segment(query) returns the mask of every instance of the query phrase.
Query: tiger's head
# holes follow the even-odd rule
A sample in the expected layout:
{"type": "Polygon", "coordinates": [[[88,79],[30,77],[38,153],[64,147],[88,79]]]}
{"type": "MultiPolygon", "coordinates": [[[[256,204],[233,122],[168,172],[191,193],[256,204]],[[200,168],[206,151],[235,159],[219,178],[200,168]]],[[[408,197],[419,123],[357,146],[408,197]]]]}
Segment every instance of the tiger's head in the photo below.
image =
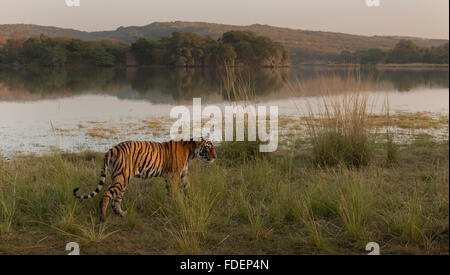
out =
{"type": "Polygon", "coordinates": [[[212,142],[202,137],[199,141],[196,142],[197,147],[195,152],[197,157],[209,163],[211,163],[217,158],[217,154],[212,142]]]}

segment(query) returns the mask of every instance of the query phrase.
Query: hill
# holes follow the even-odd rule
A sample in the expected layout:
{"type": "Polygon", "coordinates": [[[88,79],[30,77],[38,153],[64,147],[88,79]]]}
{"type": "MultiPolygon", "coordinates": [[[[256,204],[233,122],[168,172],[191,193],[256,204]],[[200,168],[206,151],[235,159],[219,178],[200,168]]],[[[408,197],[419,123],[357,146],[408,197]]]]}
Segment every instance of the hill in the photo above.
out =
{"type": "Polygon", "coordinates": [[[44,26],[28,24],[0,24],[0,36],[8,36],[15,32],[21,33],[24,36],[38,36],[42,33],[47,35],[60,37],[64,36],[68,37],[84,39],[87,40],[96,39],[98,38],[88,32],[71,29],[54,27],[48,26],[44,26]]]}
{"type": "MultiPolygon", "coordinates": [[[[174,22],[157,22],[142,26],[138,26],[120,27],[112,31],[87,32],[78,30],[44,26],[24,24],[18,24],[0,25],[0,41],[14,32],[18,32],[25,36],[36,36],[42,33],[53,36],[63,36],[91,40],[107,38],[122,40],[128,42],[134,42],[140,37],[144,37],[156,40],[171,33],[176,31],[196,33],[214,38],[219,38],[225,32],[232,30],[245,30],[254,32],[259,35],[263,35],[282,43],[290,52],[293,63],[320,63],[328,61],[334,56],[344,50],[352,52],[372,48],[377,48],[385,50],[393,48],[397,42],[407,37],[397,36],[366,36],[332,32],[298,30],[257,24],[246,26],[229,25],[221,24],[198,22],[188,22],[176,21],[174,22]]],[[[424,47],[437,46],[448,42],[448,40],[440,39],[428,39],[424,38],[408,37],[407,39],[411,40],[418,45],[424,47]]]]}

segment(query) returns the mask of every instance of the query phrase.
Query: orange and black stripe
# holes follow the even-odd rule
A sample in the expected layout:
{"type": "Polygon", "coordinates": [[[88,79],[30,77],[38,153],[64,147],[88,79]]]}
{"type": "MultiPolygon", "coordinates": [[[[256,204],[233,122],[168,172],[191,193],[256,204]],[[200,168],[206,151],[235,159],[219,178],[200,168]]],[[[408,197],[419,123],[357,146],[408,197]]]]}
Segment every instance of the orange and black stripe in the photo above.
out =
{"type": "Polygon", "coordinates": [[[139,141],[129,141],[123,142],[111,148],[105,155],[99,182],[96,189],[91,193],[87,195],[77,195],[78,188],[74,189],[74,196],[80,199],[88,199],[97,195],[103,188],[106,178],[106,171],[109,170],[112,181],[111,185],[104,194],[101,203],[101,219],[104,217],[108,203],[112,201],[113,208],[116,213],[121,214],[120,202],[126,187],[132,177],[148,178],[155,177],[171,177],[175,175],[179,177],[186,167],[188,160],[194,158],[198,152],[202,150],[204,144],[208,143],[208,153],[203,152],[199,154],[209,160],[216,157],[214,148],[211,143],[202,139],[200,142],[192,141],[171,141],[162,143],[139,141]]]}

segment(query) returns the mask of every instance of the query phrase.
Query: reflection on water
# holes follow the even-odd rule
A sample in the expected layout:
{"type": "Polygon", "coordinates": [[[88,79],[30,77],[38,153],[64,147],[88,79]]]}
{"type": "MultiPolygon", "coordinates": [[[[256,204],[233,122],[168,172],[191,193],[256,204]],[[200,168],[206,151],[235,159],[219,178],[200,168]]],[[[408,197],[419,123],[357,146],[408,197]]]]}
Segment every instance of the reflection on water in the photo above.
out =
{"type": "MultiPolygon", "coordinates": [[[[196,69],[149,68],[87,68],[71,69],[32,68],[28,69],[0,69],[0,101],[30,101],[34,100],[65,97],[83,94],[104,94],[113,95],[123,99],[142,99],[157,103],[175,103],[186,100],[190,100],[194,97],[214,98],[218,100],[228,99],[230,94],[227,88],[229,80],[224,70],[196,69]]],[[[308,87],[308,95],[316,95],[322,83],[337,79],[345,81],[351,74],[353,78],[357,74],[363,85],[372,91],[395,91],[406,92],[421,88],[449,88],[448,70],[351,70],[321,67],[304,67],[300,68],[275,70],[269,69],[247,70],[232,70],[232,77],[250,85],[254,97],[269,97],[276,98],[292,96],[292,92],[285,92],[287,83],[301,81],[304,86],[308,87]]]]}
{"type": "MultiPolygon", "coordinates": [[[[158,132],[148,127],[148,119],[154,119],[170,123],[160,117],[169,117],[171,106],[183,104],[191,106],[193,97],[202,97],[202,104],[215,104],[222,106],[231,101],[246,99],[265,105],[278,105],[280,115],[298,115],[298,103],[305,97],[313,98],[325,90],[341,91],[348,79],[357,80],[361,90],[369,92],[380,98],[388,96],[391,108],[395,110],[444,112],[448,114],[449,84],[448,70],[402,70],[398,69],[382,70],[369,69],[361,70],[320,67],[303,67],[289,69],[227,70],[152,68],[84,68],[70,69],[58,68],[0,69],[0,154],[12,154],[18,151],[25,152],[47,152],[52,145],[65,150],[76,150],[89,149],[103,151],[114,143],[126,139],[167,140],[167,131],[158,132]],[[99,138],[92,134],[93,130],[104,131],[109,130],[110,135],[105,138],[99,138]],[[235,90],[245,90],[244,96],[235,90]],[[301,89],[296,90],[300,82],[301,89]]],[[[167,129],[167,124],[162,128],[167,129]]]]}
{"type": "Polygon", "coordinates": [[[443,69],[439,70],[404,69],[371,69],[351,70],[335,68],[331,68],[327,69],[322,67],[317,68],[319,69],[313,70],[308,69],[294,70],[293,73],[294,78],[305,82],[317,80],[317,78],[323,78],[327,79],[334,78],[345,80],[349,78],[349,74],[352,75],[358,74],[362,83],[366,84],[370,83],[372,85],[362,85],[371,87],[371,91],[388,90],[393,90],[402,92],[406,92],[421,88],[449,88],[449,83],[448,70],[443,69]]]}
{"type": "MultiPolygon", "coordinates": [[[[225,89],[224,76],[226,72],[222,70],[197,69],[147,68],[88,68],[67,70],[63,68],[56,69],[44,68],[35,68],[23,70],[0,70],[0,100],[14,100],[21,101],[64,97],[82,94],[95,93],[114,95],[123,99],[143,99],[160,103],[172,103],[196,97],[206,97],[212,95],[224,95],[228,93],[225,89]]],[[[261,69],[249,71],[232,71],[236,78],[251,80],[255,94],[260,95],[270,94],[282,88],[289,79],[290,71],[285,69],[280,70],[261,69]]]]}

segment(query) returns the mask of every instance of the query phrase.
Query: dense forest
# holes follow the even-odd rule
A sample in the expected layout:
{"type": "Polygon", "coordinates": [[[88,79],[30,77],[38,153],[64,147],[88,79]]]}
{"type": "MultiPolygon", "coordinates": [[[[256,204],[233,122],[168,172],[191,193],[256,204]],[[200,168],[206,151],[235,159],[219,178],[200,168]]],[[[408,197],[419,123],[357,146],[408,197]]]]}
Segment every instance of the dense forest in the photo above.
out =
{"type": "Polygon", "coordinates": [[[420,47],[410,40],[400,40],[392,50],[384,50],[376,48],[356,51],[352,53],[348,51],[342,51],[340,55],[336,57],[335,63],[354,64],[374,64],[385,63],[389,64],[393,63],[396,64],[419,63],[444,64],[449,64],[449,43],[444,44],[436,47],[420,47]]]}
{"type": "Polygon", "coordinates": [[[156,41],[151,39],[141,38],[131,44],[111,39],[106,39],[91,41],[69,38],[51,37],[42,34],[38,37],[24,38],[19,35],[11,37],[0,50],[0,64],[36,65],[47,66],[57,66],[86,64],[100,66],[124,65],[130,62],[137,65],[181,66],[188,67],[223,66],[254,66],[273,67],[290,66],[289,52],[279,43],[267,37],[259,36],[247,31],[231,31],[223,34],[221,38],[215,39],[188,32],[175,32],[156,41]]]}
{"type": "Polygon", "coordinates": [[[0,51],[0,64],[34,65],[47,66],[57,66],[85,64],[101,66],[111,66],[117,64],[125,64],[125,54],[129,48],[129,44],[115,40],[107,39],[96,41],[86,41],[78,39],[53,37],[41,35],[38,37],[25,38],[20,36],[13,37],[7,40],[6,43],[0,51]]]}
{"type": "Polygon", "coordinates": [[[175,32],[189,32],[216,39],[221,38],[224,33],[231,31],[250,31],[258,35],[264,36],[281,43],[289,52],[292,64],[312,64],[343,63],[338,60],[339,54],[343,51],[353,52],[375,48],[385,51],[392,50],[399,41],[403,39],[412,41],[420,47],[437,47],[448,42],[448,39],[430,39],[414,37],[396,36],[367,36],[330,32],[293,29],[257,24],[247,26],[229,25],[200,22],[191,22],[175,21],[173,22],[155,22],[142,26],[122,26],[114,30],[90,32],[55,27],[24,24],[0,24],[0,48],[13,33],[20,33],[24,36],[33,37],[43,34],[55,37],[68,37],[91,41],[105,39],[113,39],[129,43],[133,43],[141,37],[158,41],[162,38],[170,35],[175,32]]]}
{"type": "Polygon", "coordinates": [[[202,67],[231,66],[280,67],[290,65],[291,61],[308,60],[312,58],[327,63],[350,64],[374,64],[383,63],[392,64],[420,63],[449,64],[449,43],[437,46],[426,47],[421,46],[410,40],[401,40],[391,49],[377,47],[353,51],[347,50],[334,54],[327,54],[326,58],[322,56],[311,57],[314,53],[303,53],[307,56],[290,56],[288,49],[281,44],[265,36],[259,35],[249,31],[228,31],[216,39],[211,37],[189,32],[174,32],[157,40],[142,37],[130,43],[114,39],[86,40],[64,37],[55,37],[42,34],[34,37],[25,37],[17,33],[10,35],[0,48],[0,64],[55,66],[74,65],[85,64],[99,66],[106,66],[125,65],[202,67]]]}

